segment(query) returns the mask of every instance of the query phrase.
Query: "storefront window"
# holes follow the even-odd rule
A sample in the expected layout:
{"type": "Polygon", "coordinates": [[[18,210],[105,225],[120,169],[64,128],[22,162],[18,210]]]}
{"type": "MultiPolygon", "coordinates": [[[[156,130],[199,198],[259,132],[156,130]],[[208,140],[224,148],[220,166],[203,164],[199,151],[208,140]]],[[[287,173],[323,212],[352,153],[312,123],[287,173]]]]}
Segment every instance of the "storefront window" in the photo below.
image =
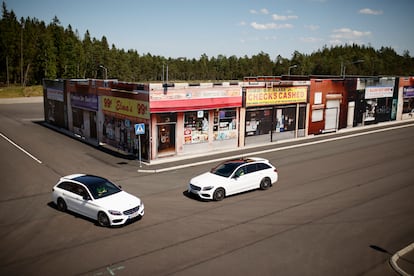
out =
{"type": "Polygon", "coordinates": [[[246,112],[246,136],[250,136],[259,135],[269,134],[272,128],[272,109],[270,108],[266,108],[264,109],[256,109],[250,110],[246,112]]]}
{"type": "Polygon", "coordinates": [[[72,108],[73,125],[74,129],[74,133],[83,136],[84,134],[84,123],[83,114],[83,110],[75,108],[72,108]]]}
{"type": "Polygon", "coordinates": [[[136,139],[134,131],[134,125],[130,120],[126,119],[116,118],[109,116],[105,115],[103,127],[103,141],[114,147],[130,153],[135,153],[137,149],[136,145],[134,140],[136,139]]]}
{"type": "MultiPolygon", "coordinates": [[[[274,111],[275,117],[274,121],[275,123],[275,127],[274,131],[277,132],[295,131],[296,129],[296,116],[297,108],[298,108],[295,104],[295,106],[286,106],[282,108],[275,108],[275,113],[274,111]]],[[[299,129],[304,129],[305,125],[306,106],[300,106],[299,109],[298,128],[299,129]]]]}
{"type": "Polygon", "coordinates": [[[220,140],[233,139],[237,138],[236,123],[236,110],[234,109],[222,109],[224,110],[216,111],[214,113],[214,123],[213,128],[214,140],[220,140]]]}
{"type": "Polygon", "coordinates": [[[208,132],[209,126],[208,115],[208,111],[199,111],[186,112],[184,115],[184,143],[187,144],[197,143],[208,142],[208,132]]]}

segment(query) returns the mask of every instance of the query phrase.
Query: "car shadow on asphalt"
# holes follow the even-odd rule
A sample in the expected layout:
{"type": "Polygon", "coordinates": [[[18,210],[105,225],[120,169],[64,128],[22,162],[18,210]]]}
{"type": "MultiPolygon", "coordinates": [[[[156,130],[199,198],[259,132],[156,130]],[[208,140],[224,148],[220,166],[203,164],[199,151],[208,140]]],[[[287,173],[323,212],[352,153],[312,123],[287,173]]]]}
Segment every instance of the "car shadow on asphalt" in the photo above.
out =
{"type": "MultiPolygon", "coordinates": [[[[186,197],[193,200],[201,202],[221,202],[210,199],[205,199],[201,198],[195,194],[188,192],[188,190],[184,190],[182,194],[186,197]]],[[[248,194],[253,193],[260,191],[264,191],[260,189],[252,189],[254,190],[250,190],[227,196],[222,200],[226,200],[224,199],[229,198],[240,196],[244,194],[248,194]]]]}
{"type": "Polygon", "coordinates": [[[192,199],[196,201],[203,202],[211,202],[212,200],[203,199],[192,193],[188,192],[188,190],[184,190],[186,191],[183,191],[183,196],[188,197],[186,198],[192,199]]]}
{"type": "MultiPolygon", "coordinates": [[[[88,217],[82,215],[69,210],[66,210],[66,212],[59,211],[56,205],[53,201],[47,203],[47,206],[55,210],[60,213],[64,213],[74,217],[78,219],[83,219],[92,223],[96,226],[99,227],[103,227],[98,224],[97,220],[92,219],[88,217]]],[[[108,228],[123,228],[133,223],[141,220],[142,218],[143,217],[139,216],[129,220],[125,223],[126,224],[113,226],[107,227],[108,228]]]]}

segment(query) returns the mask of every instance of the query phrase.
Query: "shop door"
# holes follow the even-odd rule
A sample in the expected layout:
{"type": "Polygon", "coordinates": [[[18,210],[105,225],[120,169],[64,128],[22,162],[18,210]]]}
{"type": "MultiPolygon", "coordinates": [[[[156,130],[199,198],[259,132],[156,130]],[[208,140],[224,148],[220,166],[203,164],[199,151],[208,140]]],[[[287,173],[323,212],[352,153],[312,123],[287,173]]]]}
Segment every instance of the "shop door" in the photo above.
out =
{"type": "Polygon", "coordinates": [[[157,126],[158,134],[158,155],[166,155],[175,154],[175,124],[161,124],[157,126]]]}
{"type": "Polygon", "coordinates": [[[90,122],[90,138],[95,139],[97,138],[97,130],[96,117],[96,113],[94,112],[89,112],[90,122]]]}
{"type": "Polygon", "coordinates": [[[336,131],[338,128],[339,117],[340,101],[338,100],[329,100],[326,105],[325,114],[325,131],[336,131]]]}

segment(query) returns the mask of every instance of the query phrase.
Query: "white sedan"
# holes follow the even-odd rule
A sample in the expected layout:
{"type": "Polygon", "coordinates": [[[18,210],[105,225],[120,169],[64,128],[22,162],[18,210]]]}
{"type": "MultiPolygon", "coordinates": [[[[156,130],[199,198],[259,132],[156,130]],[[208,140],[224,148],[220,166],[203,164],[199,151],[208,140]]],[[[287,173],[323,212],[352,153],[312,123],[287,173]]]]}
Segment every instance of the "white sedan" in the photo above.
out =
{"type": "Polygon", "coordinates": [[[278,175],[276,167],[271,164],[267,159],[253,157],[249,158],[245,158],[229,160],[220,164],[209,172],[204,173],[191,179],[188,188],[188,192],[196,195],[203,199],[212,199],[217,201],[221,200],[226,196],[235,194],[259,188],[265,190],[272,186],[278,179],[278,175]]]}
{"type": "Polygon", "coordinates": [[[139,198],[124,191],[118,186],[104,178],[97,176],[82,174],[72,174],[61,178],[52,190],[52,200],[59,210],[64,211],[69,210],[98,221],[99,226],[113,226],[125,224],[127,221],[140,218],[144,215],[144,204],[139,198]]]}

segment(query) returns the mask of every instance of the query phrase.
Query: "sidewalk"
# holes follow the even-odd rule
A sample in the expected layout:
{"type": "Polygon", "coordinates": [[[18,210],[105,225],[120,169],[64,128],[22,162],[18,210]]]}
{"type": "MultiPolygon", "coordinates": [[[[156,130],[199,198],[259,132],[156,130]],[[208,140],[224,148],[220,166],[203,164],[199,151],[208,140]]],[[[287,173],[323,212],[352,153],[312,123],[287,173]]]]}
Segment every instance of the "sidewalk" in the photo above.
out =
{"type": "Polygon", "coordinates": [[[0,98],[0,104],[9,104],[28,103],[38,103],[43,102],[43,96],[39,96],[35,97],[27,97],[9,98],[0,98]]]}

